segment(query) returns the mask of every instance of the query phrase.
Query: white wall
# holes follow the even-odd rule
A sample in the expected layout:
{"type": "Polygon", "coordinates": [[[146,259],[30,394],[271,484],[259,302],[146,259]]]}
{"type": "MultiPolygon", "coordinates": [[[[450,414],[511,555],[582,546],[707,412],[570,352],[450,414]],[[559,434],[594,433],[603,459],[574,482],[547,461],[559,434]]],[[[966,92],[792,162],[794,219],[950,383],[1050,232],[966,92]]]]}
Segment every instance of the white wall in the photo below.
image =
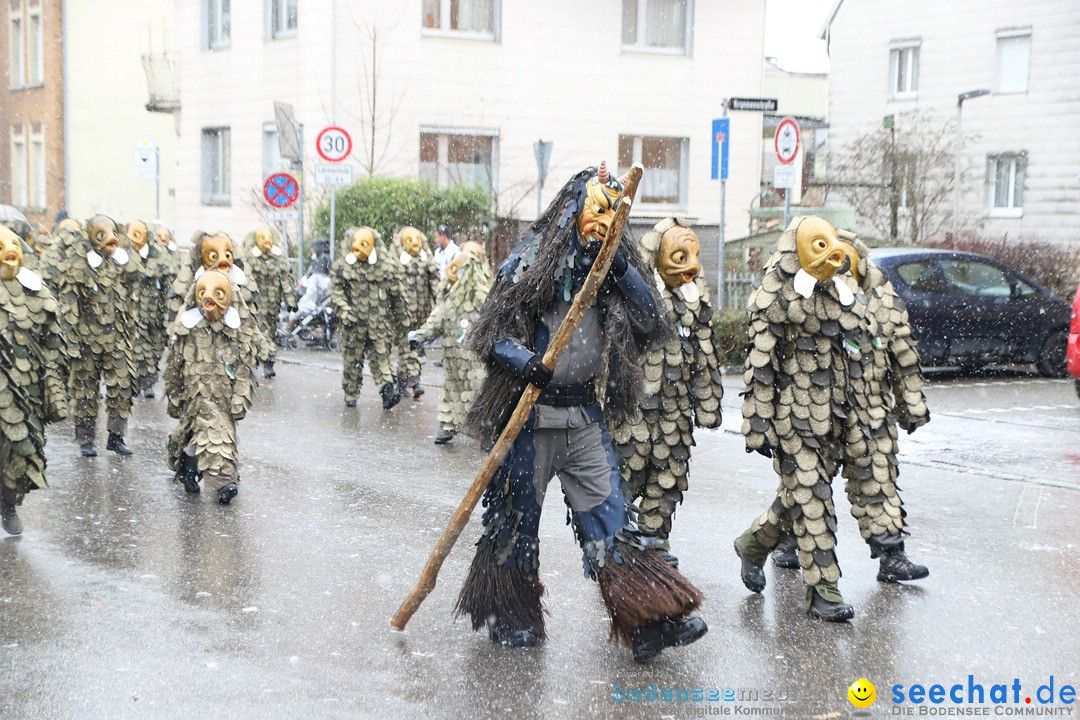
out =
{"type": "Polygon", "coordinates": [[[82,219],[102,210],[121,222],[139,219],[150,222],[155,219],[155,182],[133,179],[133,154],[136,141],[144,136],[151,139],[160,149],[160,219],[171,225],[175,219],[173,199],[167,191],[175,186],[176,128],[172,114],[150,113],[144,107],[149,97],[141,57],[151,47],[160,52],[164,43],[172,44],[173,0],[110,0],[106,2],[65,2],[67,32],[65,37],[67,110],[68,193],[67,206],[70,215],[82,219]]]}
{"type": "Polygon", "coordinates": [[[1077,80],[1080,76],[1080,4],[1067,0],[1047,0],[1019,3],[1008,0],[958,0],[946,6],[932,0],[918,0],[899,5],[844,1],[831,28],[830,148],[835,149],[862,133],[880,126],[883,116],[915,109],[932,109],[944,119],[955,122],[958,93],[994,86],[996,30],[1018,26],[1032,26],[1029,92],[1019,94],[995,94],[966,101],[963,108],[964,147],[961,164],[974,169],[961,184],[961,219],[981,223],[988,234],[1075,243],[1080,236],[1080,104],[1077,80]],[[1028,164],[1022,217],[1003,219],[987,217],[986,154],[1026,150],[1028,164]],[[888,101],[889,40],[921,36],[919,88],[915,101],[888,101]]]}
{"type": "MultiPolygon", "coordinates": [[[[722,97],[761,95],[764,0],[696,1],[692,57],[621,52],[621,3],[616,0],[586,3],[564,0],[536,3],[502,1],[501,40],[488,42],[422,35],[420,2],[337,0],[337,122],[353,134],[355,158],[363,135],[361,94],[368,88],[371,44],[363,26],[376,28],[380,51],[378,81],[380,105],[394,110],[392,131],[375,143],[387,152],[378,174],[417,176],[420,126],[498,129],[498,176],[499,212],[531,219],[536,212],[534,142],[541,138],[555,142],[544,197],[545,203],[573,172],[604,159],[616,165],[619,134],[690,137],[688,214],[714,224],[719,216],[719,183],[709,180],[711,119],[720,116],[722,97]]],[[[181,238],[197,228],[220,227],[236,235],[249,231],[260,219],[260,203],[255,199],[262,185],[262,124],[273,120],[272,101],[291,102],[307,132],[307,155],[314,158],[314,135],[331,120],[331,3],[301,3],[297,37],[273,41],[264,39],[262,0],[233,0],[232,47],[218,51],[199,50],[199,0],[177,0],[176,35],[180,45],[183,104],[177,203],[181,238]],[[200,203],[199,148],[201,128],[228,124],[232,129],[232,206],[211,208],[200,203]]],[[[732,119],[731,174],[728,187],[728,236],[742,233],[760,172],[760,113],[734,113],[732,119]]],[[[309,198],[321,191],[308,186],[309,198]]]]}

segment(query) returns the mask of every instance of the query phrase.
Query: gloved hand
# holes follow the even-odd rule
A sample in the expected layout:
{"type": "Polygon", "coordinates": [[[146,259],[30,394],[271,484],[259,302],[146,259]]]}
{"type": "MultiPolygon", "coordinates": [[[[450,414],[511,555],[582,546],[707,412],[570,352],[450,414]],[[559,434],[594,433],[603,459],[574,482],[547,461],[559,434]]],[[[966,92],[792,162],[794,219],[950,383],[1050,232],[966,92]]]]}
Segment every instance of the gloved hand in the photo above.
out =
{"type": "Polygon", "coordinates": [[[551,381],[553,374],[552,370],[542,363],[542,357],[538,354],[534,354],[525,367],[523,377],[532,384],[542,389],[551,381]]]}
{"type": "Polygon", "coordinates": [[[422,343],[418,337],[418,332],[414,330],[407,333],[407,339],[410,349],[415,350],[420,347],[422,343]]]}

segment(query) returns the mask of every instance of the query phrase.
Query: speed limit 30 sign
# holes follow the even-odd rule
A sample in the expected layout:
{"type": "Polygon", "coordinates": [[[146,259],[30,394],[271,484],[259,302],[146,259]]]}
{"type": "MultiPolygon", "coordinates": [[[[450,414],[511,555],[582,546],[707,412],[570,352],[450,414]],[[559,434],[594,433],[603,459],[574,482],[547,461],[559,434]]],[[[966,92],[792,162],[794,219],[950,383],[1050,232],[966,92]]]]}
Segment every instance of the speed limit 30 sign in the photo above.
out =
{"type": "Polygon", "coordinates": [[[344,160],[352,153],[352,141],[348,132],[339,126],[330,126],[323,129],[318,135],[316,141],[316,148],[319,155],[328,162],[340,162],[344,160]]]}

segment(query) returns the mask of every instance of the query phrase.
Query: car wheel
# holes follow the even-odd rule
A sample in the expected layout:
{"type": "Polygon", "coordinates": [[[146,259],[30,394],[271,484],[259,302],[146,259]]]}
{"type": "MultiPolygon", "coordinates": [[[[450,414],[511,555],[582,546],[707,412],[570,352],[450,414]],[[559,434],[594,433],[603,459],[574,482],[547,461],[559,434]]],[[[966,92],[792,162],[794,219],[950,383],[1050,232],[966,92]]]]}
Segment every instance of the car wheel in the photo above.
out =
{"type": "Polygon", "coordinates": [[[1075,382],[1075,386],[1078,397],[1080,397],[1080,380],[1076,380],[1075,382]]]}
{"type": "Polygon", "coordinates": [[[1040,350],[1036,364],[1038,370],[1044,377],[1064,377],[1066,373],[1066,355],[1068,336],[1064,329],[1050,333],[1045,340],[1040,350]]]}

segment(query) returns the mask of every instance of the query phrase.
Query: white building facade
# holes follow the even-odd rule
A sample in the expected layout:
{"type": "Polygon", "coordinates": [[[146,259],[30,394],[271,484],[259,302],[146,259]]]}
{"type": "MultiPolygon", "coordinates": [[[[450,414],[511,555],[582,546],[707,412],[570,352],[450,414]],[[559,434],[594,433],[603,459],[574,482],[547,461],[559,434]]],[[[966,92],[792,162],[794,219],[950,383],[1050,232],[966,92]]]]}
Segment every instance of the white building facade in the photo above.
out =
{"type": "MultiPolygon", "coordinates": [[[[221,228],[237,237],[263,222],[268,208],[261,194],[265,177],[290,166],[278,154],[273,102],[290,103],[304,132],[305,194],[309,210],[328,190],[314,185],[315,137],[322,127],[338,124],[352,134],[354,174],[431,178],[440,184],[476,181],[493,189],[499,216],[530,220],[537,214],[537,170],[533,146],[539,138],[554,144],[542,198],[545,205],[571,174],[604,158],[613,169],[641,160],[648,170],[637,203],[639,217],[676,212],[715,226],[719,218],[719,183],[710,179],[712,119],[721,115],[723,97],[761,95],[765,0],[627,0],[520,2],[501,0],[340,0],[300,3],[296,0],[177,0],[175,18],[181,98],[176,203],[180,238],[197,229],[221,228]]],[[[727,222],[729,238],[747,227],[749,202],[759,190],[761,113],[733,113],[731,146],[727,222]]]]}
{"type": "MultiPolygon", "coordinates": [[[[883,117],[893,115],[899,124],[910,110],[930,111],[955,130],[960,123],[959,164],[963,170],[956,199],[958,230],[996,237],[1074,243],[1080,238],[1080,91],[1080,3],[1057,0],[961,0],[945,4],[931,0],[914,0],[900,4],[837,1],[822,31],[830,46],[829,146],[832,152],[882,124],[883,117]]],[[[943,212],[953,213],[952,198],[943,212]]],[[[956,156],[944,160],[951,167],[956,156]]]]}

